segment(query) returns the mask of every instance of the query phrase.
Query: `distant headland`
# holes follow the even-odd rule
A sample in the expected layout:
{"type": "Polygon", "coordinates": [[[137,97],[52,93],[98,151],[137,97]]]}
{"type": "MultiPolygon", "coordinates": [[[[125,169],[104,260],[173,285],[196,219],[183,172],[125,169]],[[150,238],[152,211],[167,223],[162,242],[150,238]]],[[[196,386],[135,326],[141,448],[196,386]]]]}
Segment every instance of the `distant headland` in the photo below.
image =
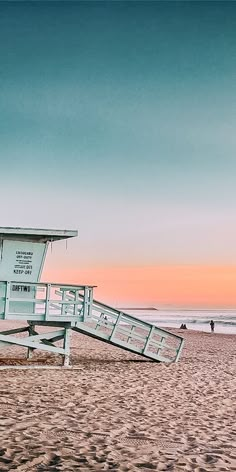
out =
{"type": "Polygon", "coordinates": [[[120,307],[117,309],[122,310],[143,310],[147,311],[145,310],[152,311],[150,310],[154,311],[158,311],[158,309],[154,307],[120,307]]]}

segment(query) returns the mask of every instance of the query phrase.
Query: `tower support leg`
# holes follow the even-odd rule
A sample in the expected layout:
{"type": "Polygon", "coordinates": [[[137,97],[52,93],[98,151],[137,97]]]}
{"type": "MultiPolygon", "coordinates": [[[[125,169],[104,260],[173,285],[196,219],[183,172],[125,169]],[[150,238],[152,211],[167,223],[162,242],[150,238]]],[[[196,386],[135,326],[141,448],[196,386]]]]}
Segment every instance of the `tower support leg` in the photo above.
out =
{"type": "Polygon", "coordinates": [[[70,345],[71,329],[69,328],[65,328],[64,333],[63,347],[65,352],[64,354],[63,365],[65,367],[69,367],[70,365],[70,345]]]}
{"type": "MultiPolygon", "coordinates": [[[[36,334],[35,329],[34,330],[35,326],[33,324],[29,324],[28,329],[29,336],[32,336],[36,334]]],[[[27,352],[27,359],[32,359],[33,355],[34,349],[30,347],[28,347],[27,352]]]]}

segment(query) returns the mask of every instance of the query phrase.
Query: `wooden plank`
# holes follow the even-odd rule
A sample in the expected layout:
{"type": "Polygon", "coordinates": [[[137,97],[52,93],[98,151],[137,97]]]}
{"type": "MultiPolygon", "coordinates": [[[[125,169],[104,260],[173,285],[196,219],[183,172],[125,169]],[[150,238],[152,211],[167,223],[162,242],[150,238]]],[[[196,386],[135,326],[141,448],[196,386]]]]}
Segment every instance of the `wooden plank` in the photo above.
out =
{"type": "Polygon", "coordinates": [[[135,345],[128,343],[124,341],[120,340],[117,337],[115,341],[116,345],[117,345],[121,347],[125,347],[132,352],[142,354],[143,348],[140,348],[135,345]]]}
{"type": "Polygon", "coordinates": [[[101,331],[96,330],[96,328],[93,328],[87,325],[83,322],[79,322],[71,329],[75,328],[75,331],[77,327],[83,334],[90,333],[94,335],[98,340],[100,338],[105,339],[109,339],[110,337],[110,333],[105,333],[101,331]]]}
{"type": "Polygon", "coordinates": [[[45,315],[43,314],[27,313],[21,314],[23,313],[9,313],[5,319],[12,320],[21,321],[19,320],[24,320],[29,321],[27,320],[38,321],[44,321],[45,319],[45,315]]]}
{"type": "MultiPolygon", "coordinates": [[[[133,331],[125,329],[123,326],[119,325],[119,326],[116,331],[116,332],[127,335],[127,337],[128,337],[146,342],[147,337],[145,336],[140,335],[142,334],[134,333],[133,331]]],[[[136,327],[135,325],[134,327],[136,327]]]]}
{"type": "Polygon", "coordinates": [[[173,360],[169,358],[159,355],[153,353],[152,358],[158,360],[160,362],[170,363],[174,361],[173,360]]]}
{"type": "Polygon", "coordinates": [[[176,351],[176,348],[172,346],[168,345],[164,343],[158,342],[153,342],[153,340],[151,340],[149,346],[150,347],[154,347],[154,349],[158,349],[159,350],[164,348],[174,351],[176,351]]]}
{"type": "Polygon", "coordinates": [[[71,325],[71,323],[69,322],[62,322],[44,321],[33,321],[29,320],[28,323],[31,324],[31,323],[35,325],[36,326],[56,327],[64,328],[67,327],[69,328],[71,325]]]}
{"type": "MultiPolygon", "coordinates": [[[[52,304],[59,305],[69,305],[74,306],[75,304],[75,306],[79,305],[82,306],[82,304],[81,300],[75,301],[77,300],[73,301],[67,301],[66,299],[64,300],[49,299],[50,303],[50,305],[54,305],[52,304]]],[[[45,303],[45,300],[44,301],[45,303]]]]}
{"type": "Polygon", "coordinates": [[[64,337],[64,328],[59,330],[46,333],[42,333],[35,335],[30,336],[28,339],[32,340],[34,342],[43,339],[51,339],[58,337],[64,337]]]}
{"type": "Polygon", "coordinates": [[[11,297],[9,300],[10,303],[19,302],[25,303],[29,303],[42,304],[46,302],[46,299],[28,298],[11,297]]]}
{"type": "Polygon", "coordinates": [[[20,333],[24,332],[29,331],[29,327],[27,325],[26,327],[18,328],[5,331],[0,332],[0,334],[4,335],[13,334],[20,333]]]}
{"type": "Polygon", "coordinates": [[[38,342],[36,342],[30,341],[30,337],[28,338],[16,338],[12,336],[4,336],[0,335],[0,345],[3,344],[13,344],[24,347],[30,347],[40,349],[46,351],[62,354],[64,354],[64,349],[54,346],[47,346],[38,342]]]}

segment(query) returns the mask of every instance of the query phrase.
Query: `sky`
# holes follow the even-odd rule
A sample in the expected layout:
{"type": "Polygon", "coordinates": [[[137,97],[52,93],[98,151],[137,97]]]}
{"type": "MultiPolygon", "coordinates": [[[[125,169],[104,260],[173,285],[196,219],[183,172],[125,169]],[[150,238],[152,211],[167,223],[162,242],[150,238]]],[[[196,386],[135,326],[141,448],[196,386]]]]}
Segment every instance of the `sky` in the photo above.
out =
{"type": "Polygon", "coordinates": [[[71,241],[55,243],[48,255],[42,280],[97,284],[96,298],[117,305],[203,307],[236,307],[236,187],[235,183],[236,161],[236,2],[150,2],[146,1],[106,2],[4,2],[0,4],[0,187],[1,207],[0,226],[13,226],[70,229],[78,229],[79,237],[71,241]]]}

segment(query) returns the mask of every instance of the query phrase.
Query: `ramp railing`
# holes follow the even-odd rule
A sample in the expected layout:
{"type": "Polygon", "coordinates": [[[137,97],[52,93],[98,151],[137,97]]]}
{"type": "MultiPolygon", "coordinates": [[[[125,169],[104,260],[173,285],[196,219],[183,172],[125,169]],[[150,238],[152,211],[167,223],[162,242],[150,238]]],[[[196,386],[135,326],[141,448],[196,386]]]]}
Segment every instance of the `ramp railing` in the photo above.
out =
{"type": "Polygon", "coordinates": [[[176,362],[180,355],[183,345],[183,339],[178,336],[158,327],[112,308],[94,300],[93,305],[92,317],[84,322],[77,322],[72,329],[101,339],[107,342],[130,351],[157,361],[170,362],[176,362]]]}
{"type": "MultiPolygon", "coordinates": [[[[92,308],[90,316],[82,322],[78,321],[71,328],[75,330],[92,336],[125,349],[155,360],[165,362],[175,362],[179,359],[183,346],[183,338],[142,320],[128,314],[120,311],[112,307],[94,299],[92,303],[92,308]]],[[[73,301],[74,297],[73,293],[67,293],[67,300],[73,301]]]]}

